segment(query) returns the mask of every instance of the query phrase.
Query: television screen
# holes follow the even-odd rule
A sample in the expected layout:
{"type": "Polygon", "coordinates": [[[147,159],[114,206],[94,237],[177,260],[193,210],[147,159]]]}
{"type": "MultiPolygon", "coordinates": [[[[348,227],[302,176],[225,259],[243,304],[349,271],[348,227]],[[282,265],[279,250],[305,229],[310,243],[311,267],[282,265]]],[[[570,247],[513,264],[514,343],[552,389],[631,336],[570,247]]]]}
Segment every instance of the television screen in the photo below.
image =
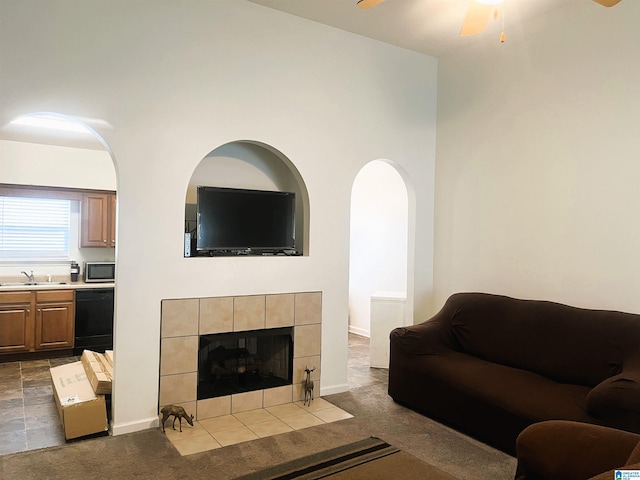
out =
{"type": "Polygon", "coordinates": [[[196,247],[199,252],[222,253],[276,253],[280,251],[295,249],[295,193],[289,192],[269,191],[200,186],[197,190],[197,236],[196,247]]]}

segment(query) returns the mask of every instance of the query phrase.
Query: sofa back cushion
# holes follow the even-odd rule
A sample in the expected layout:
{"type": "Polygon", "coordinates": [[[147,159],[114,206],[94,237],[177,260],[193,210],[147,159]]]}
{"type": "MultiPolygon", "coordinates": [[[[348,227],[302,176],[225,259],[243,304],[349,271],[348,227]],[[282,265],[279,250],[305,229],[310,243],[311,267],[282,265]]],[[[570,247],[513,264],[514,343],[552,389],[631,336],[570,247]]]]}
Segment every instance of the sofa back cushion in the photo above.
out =
{"type": "Polygon", "coordinates": [[[451,323],[452,335],[457,349],[485,360],[534,372],[557,381],[593,387],[605,379],[620,372],[625,361],[638,351],[640,335],[640,315],[611,311],[581,309],[547,301],[521,300],[503,296],[480,293],[460,293],[450,297],[443,309],[451,323]]]}

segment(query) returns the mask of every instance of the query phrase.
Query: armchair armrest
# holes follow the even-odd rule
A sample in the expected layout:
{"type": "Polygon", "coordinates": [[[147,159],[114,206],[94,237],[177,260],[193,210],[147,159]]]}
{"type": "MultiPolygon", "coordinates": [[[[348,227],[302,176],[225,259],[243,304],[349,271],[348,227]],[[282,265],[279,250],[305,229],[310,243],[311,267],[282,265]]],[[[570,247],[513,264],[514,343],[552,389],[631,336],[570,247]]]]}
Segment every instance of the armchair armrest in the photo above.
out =
{"type": "Polygon", "coordinates": [[[521,432],[516,441],[518,464],[515,479],[519,480],[552,479],[575,480],[583,480],[613,469],[623,467],[634,449],[640,441],[640,435],[612,428],[577,422],[558,420],[552,420],[533,424],[521,432]]]}

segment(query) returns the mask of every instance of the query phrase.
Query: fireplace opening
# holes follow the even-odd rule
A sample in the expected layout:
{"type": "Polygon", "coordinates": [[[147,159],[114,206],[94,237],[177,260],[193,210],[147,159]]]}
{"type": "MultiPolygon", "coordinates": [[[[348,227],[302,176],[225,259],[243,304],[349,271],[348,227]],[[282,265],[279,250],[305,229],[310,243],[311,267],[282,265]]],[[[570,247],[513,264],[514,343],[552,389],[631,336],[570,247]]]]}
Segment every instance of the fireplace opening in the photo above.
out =
{"type": "Polygon", "coordinates": [[[198,400],[288,385],[292,385],[293,359],[293,327],[216,334],[200,335],[199,340],[198,365],[198,381],[197,396],[198,400]]]}

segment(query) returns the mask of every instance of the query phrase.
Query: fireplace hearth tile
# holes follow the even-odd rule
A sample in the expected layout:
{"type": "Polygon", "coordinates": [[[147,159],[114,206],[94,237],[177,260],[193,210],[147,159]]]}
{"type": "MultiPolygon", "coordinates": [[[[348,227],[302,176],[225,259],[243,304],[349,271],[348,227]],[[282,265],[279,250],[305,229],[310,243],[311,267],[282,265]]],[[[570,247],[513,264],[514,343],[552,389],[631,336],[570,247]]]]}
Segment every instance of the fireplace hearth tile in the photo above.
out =
{"type": "Polygon", "coordinates": [[[233,331],[257,330],[265,328],[265,295],[256,295],[254,296],[234,297],[234,326],[233,331]]]}
{"type": "Polygon", "coordinates": [[[193,335],[198,335],[199,299],[166,299],[161,302],[162,318],[161,334],[162,338],[193,335]]]}
{"type": "Polygon", "coordinates": [[[305,406],[302,400],[294,403],[299,406],[305,410],[305,411],[313,413],[324,409],[331,408],[335,408],[335,406],[329,402],[321,398],[317,398],[312,401],[310,405],[305,406]]]}
{"type": "Polygon", "coordinates": [[[193,437],[175,439],[171,442],[182,456],[198,453],[223,447],[220,443],[215,440],[212,436],[206,434],[193,437]]]}
{"type": "Polygon", "coordinates": [[[320,374],[321,358],[318,354],[314,356],[310,356],[294,358],[293,365],[293,383],[303,383],[306,377],[305,368],[316,368],[311,374],[311,378],[314,382],[315,388],[317,388],[321,376],[320,374]]]}
{"type": "Polygon", "coordinates": [[[340,408],[334,407],[324,409],[315,411],[312,413],[323,421],[327,423],[348,419],[354,417],[340,408]]]}
{"type": "Polygon", "coordinates": [[[290,326],[294,326],[294,301],[295,297],[294,294],[278,294],[276,295],[266,295],[266,328],[272,328],[290,326]]]}
{"type": "Polygon", "coordinates": [[[325,423],[319,418],[310,413],[301,413],[303,414],[295,415],[283,418],[282,421],[288,425],[293,429],[298,430],[315,426],[320,425],[325,423]]]}
{"type": "Polygon", "coordinates": [[[197,372],[163,376],[160,377],[160,405],[165,405],[182,403],[195,401],[197,394],[197,372]]]}
{"type": "Polygon", "coordinates": [[[321,327],[320,323],[315,325],[308,325],[296,326],[295,331],[294,341],[295,357],[304,357],[320,355],[321,351],[321,327]]]}
{"type": "Polygon", "coordinates": [[[263,394],[262,390],[257,390],[255,391],[237,394],[232,394],[231,409],[232,414],[254,410],[262,408],[263,394]]]}
{"type": "Polygon", "coordinates": [[[220,417],[216,417],[204,420],[198,422],[206,431],[212,435],[223,431],[228,430],[244,427],[244,424],[232,415],[225,415],[220,417]]]}
{"type": "Polygon", "coordinates": [[[287,385],[287,386],[271,388],[263,391],[263,407],[265,408],[277,405],[292,403],[293,399],[293,385],[287,385]]]}
{"type": "Polygon", "coordinates": [[[241,421],[244,425],[249,426],[263,422],[277,420],[274,416],[266,410],[262,409],[259,409],[251,411],[243,412],[234,414],[234,417],[241,421]]]}
{"type": "Polygon", "coordinates": [[[171,425],[166,431],[167,437],[178,450],[181,455],[186,455],[225,446],[312,427],[336,421],[352,418],[351,414],[318,397],[308,408],[300,402],[279,405],[254,411],[231,415],[225,415],[194,422],[194,426],[183,425],[183,433],[171,430],[171,425]]]}
{"type": "Polygon", "coordinates": [[[297,405],[293,403],[287,403],[289,404],[277,405],[279,406],[268,407],[267,409],[271,414],[280,419],[292,416],[301,414],[306,413],[304,409],[297,405]]]}
{"type": "Polygon", "coordinates": [[[291,427],[282,421],[277,419],[248,426],[258,437],[262,438],[289,432],[294,431],[291,427]]]}
{"type": "Polygon", "coordinates": [[[211,298],[200,298],[200,322],[199,331],[200,335],[229,332],[233,331],[233,321],[234,297],[213,297],[211,298]]]}
{"type": "Polygon", "coordinates": [[[213,417],[217,417],[231,414],[231,396],[218,397],[197,401],[197,420],[202,420],[213,417]]]}
{"type": "Polygon", "coordinates": [[[322,292],[308,292],[306,293],[295,293],[295,325],[319,324],[322,320],[322,292]]]}
{"type": "MultiPolygon", "coordinates": [[[[165,433],[168,439],[173,443],[174,441],[204,435],[210,435],[197,421],[191,426],[183,420],[182,425],[182,432],[179,431],[179,421],[176,421],[176,429],[173,431],[172,425],[173,421],[173,417],[170,417],[165,423],[165,433]]],[[[160,414],[160,421],[162,416],[160,414]]]]}
{"type": "Polygon", "coordinates": [[[198,344],[198,335],[192,336],[163,338],[161,341],[161,350],[160,375],[170,375],[182,373],[197,372],[198,368],[198,360],[197,356],[198,344]]]}
{"type": "Polygon", "coordinates": [[[221,431],[212,435],[215,440],[223,446],[226,446],[241,443],[248,441],[254,440],[259,438],[252,430],[245,426],[244,427],[221,431]]]}

